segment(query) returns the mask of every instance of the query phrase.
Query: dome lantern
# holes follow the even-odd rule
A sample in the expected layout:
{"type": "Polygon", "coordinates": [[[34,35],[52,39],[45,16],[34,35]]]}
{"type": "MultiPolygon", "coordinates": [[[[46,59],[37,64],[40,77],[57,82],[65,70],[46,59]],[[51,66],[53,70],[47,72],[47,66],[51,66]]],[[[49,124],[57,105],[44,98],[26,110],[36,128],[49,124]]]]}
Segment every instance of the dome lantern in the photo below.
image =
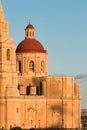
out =
{"type": "MultiPolygon", "coordinates": [[[[33,77],[34,76],[46,76],[48,75],[47,68],[48,68],[47,65],[47,60],[48,54],[44,47],[43,48],[43,44],[42,44],[37,40],[36,39],[34,36],[34,33],[35,29],[32,24],[29,23],[26,27],[25,30],[25,39],[21,41],[18,45],[16,49],[17,61],[17,69],[18,75],[26,77],[27,76],[33,77]]],[[[33,86],[30,91],[31,96],[33,94],[35,94],[36,90],[35,86],[34,88],[33,86]]]]}
{"type": "Polygon", "coordinates": [[[25,29],[25,38],[28,39],[34,39],[35,37],[35,29],[31,23],[29,21],[29,23],[25,29]]]}
{"type": "Polygon", "coordinates": [[[19,43],[19,44],[16,49],[16,52],[19,53],[37,53],[35,52],[40,53],[38,52],[43,53],[47,53],[42,44],[37,40],[36,41],[35,34],[35,30],[34,26],[30,23],[26,26],[25,31],[25,39],[19,43]]]}

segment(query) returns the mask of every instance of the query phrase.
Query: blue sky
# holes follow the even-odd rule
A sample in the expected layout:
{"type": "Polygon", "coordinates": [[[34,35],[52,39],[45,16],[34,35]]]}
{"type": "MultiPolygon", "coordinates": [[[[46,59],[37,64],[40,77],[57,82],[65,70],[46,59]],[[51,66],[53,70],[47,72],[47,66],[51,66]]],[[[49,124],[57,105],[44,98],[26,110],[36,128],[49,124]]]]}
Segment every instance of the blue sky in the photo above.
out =
{"type": "MultiPolygon", "coordinates": [[[[3,7],[5,15],[6,18],[9,23],[9,29],[10,33],[16,44],[17,45],[23,40],[25,36],[25,32],[24,30],[30,20],[36,29],[36,39],[40,41],[48,52],[48,71],[49,75],[74,75],[72,76],[87,74],[87,23],[87,0],[2,0],[3,7]]],[[[86,81],[83,86],[83,93],[84,93],[86,85],[86,81]]],[[[84,81],[84,78],[80,80],[78,81],[82,83],[82,80],[84,81]]]]}

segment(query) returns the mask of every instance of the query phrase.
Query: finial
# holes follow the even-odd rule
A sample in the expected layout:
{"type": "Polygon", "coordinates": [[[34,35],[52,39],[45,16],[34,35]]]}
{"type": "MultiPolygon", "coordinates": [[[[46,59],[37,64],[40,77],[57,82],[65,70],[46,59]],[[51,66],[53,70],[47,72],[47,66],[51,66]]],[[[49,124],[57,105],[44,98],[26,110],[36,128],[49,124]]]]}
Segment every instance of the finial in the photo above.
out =
{"type": "Polygon", "coordinates": [[[29,25],[30,23],[30,18],[29,20],[29,25]]]}
{"type": "Polygon", "coordinates": [[[29,18],[29,24],[31,24],[31,20],[29,18]]]}

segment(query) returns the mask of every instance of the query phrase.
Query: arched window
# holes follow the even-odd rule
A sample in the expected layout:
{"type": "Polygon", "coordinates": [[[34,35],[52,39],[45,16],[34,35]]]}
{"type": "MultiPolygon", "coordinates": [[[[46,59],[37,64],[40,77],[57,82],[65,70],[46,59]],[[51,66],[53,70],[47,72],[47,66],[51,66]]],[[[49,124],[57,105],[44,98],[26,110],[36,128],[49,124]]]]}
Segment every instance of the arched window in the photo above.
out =
{"type": "Polygon", "coordinates": [[[27,86],[26,90],[26,94],[29,95],[30,95],[30,86],[27,86]]]}
{"type": "Polygon", "coordinates": [[[42,82],[40,82],[40,95],[42,95],[42,82]]]}
{"type": "Polygon", "coordinates": [[[7,49],[6,56],[8,61],[9,59],[10,61],[10,49],[7,49]]]}
{"type": "Polygon", "coordinates": [[[34,32],[32,32],[32,36],[34,36],[34,32]]]}
{"type": "Polygon", "coordinates": [[[19,73],[22,73],[21,61],[19,61],[19,73]]]}
{"type": "Polygon", "coordinates": [[[42,61],[41,64],[41,71],[44,72],[45,66],[44,65],[44,61],[42,61]]]}
{"type": "Polygon", "coordinates": [[[40,86],[37,86],[36,92],[37,90],[37,95],[42,95],[42,82],[40,82],[40,86]]]}
{"type": "Polygon", "coordinates": [[[39,91],[40,87],[38,86],[37,85],[36,90],[37,95],[39,95],[39,91]]]}
{"type": "Polygon", "coordinates": [[[26,36],[28,37],[28,32],[26,32],[26,36]]]}
{"type": "Polygon", "coordinates": [[[35,62],[31,61],[29,63],[29,71],[35,72],[34,71],[34,63],[35,62]]]}

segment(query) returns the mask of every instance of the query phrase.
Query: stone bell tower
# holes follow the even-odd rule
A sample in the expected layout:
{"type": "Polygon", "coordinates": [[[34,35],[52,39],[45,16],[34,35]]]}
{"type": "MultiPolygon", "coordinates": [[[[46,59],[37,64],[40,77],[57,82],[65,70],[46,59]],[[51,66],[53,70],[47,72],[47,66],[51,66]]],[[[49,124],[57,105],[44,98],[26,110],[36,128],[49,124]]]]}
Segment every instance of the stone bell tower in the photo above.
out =
{"type": "Polygon", "coordinates": [[[13,102],[13,98],[15,101],[15,97],[19,96],[18,95],[17,85],[18,83],[17,79],[16,66],[16,61],[15,48],[15,44],[12,39],[9,33],[8,28],[8,23],[5,18],[4,15],[4,14],[1,2],[0,3],[0,128],[4,127],[6,128],[7,126],[8,118],[10,119],[11,106],[12,106],[11,102],[13,102]]]}
{"type": "Polygon", "coordinates": [[[15,48],[15,44],[12,39],[9,33],[8,28],[8,23],[5,19],[3,10],[2,5],[0,2],[0,96],[6,96],[7,93],[9,95],[10,94],[14,95],[12,90],[10,93],[10,90],[7,91],[8,88],[11,89],[15,88],[17,85],[17,80],[16,65],[16,61],[15,48]]]}

